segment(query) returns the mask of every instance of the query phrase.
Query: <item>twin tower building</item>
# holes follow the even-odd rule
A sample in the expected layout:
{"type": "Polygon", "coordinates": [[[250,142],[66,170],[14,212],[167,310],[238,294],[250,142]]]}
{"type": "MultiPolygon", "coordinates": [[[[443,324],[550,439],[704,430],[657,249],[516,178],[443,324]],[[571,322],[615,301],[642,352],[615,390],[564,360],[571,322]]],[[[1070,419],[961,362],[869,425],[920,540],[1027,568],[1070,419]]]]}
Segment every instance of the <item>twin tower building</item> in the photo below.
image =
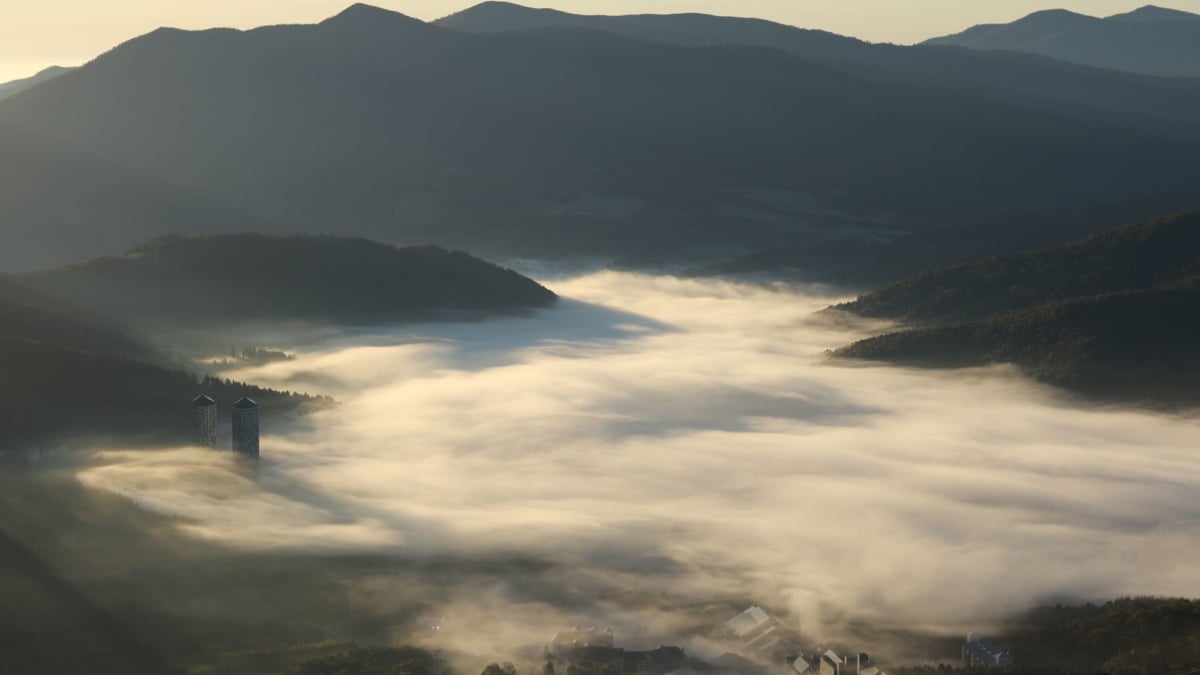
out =
{"type": "MultiPolygon", "coordinates": [[[[258,402],[244,396],[232,405],[232,450],[240,455],[257,459],[259,455],[260,423],[258,402]]],[[[191,417],[194,446],[217,448],[217,424],[218,412],[217,401],[206,395],[200,395],[191,402],[191,417]]]]}

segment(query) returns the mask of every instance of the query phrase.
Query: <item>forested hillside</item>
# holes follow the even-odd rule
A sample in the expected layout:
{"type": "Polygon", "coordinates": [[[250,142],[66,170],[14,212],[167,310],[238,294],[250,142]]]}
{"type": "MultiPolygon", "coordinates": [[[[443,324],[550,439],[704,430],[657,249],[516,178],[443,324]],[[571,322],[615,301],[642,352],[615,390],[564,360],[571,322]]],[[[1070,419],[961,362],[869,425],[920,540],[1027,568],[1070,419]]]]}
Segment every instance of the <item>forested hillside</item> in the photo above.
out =
{"type": "Polygon", "coordinates": [[[1200,273],[1200,212],[1164,217],[1143,223],[1108,230],[1064,245],[981,260],[927,272],[867,294],[838,308],[863,316],[894,319],[910,323],[938,324],[978,320],[1002,313],[1029,308],[1044,302],[1176,284],[1200,273]]]}
{"type": "Polygon", "coordinates": [[[171,442],[188,441],[188,402],[202,391],[227,402],[246,395],[256,398],[264,406],[264,415],[281,416],[316,400],[305,396],[283,393],[238,383],[194,376],[119,326],[94,313],[33,291],[10,279],[0,278],[0,403],[0,450],[10,450],[86,437],[122,436],[171,442]]]}
{"type": "Polygon", "coordinates": [[[835,352],[838,356],[931,367],[959,367],[1014,362],[1039,380],[1103,399],[1175,405],[1200,405],[1200,356],[1195,337],[1200,329],[1200,216],[1191,213],[1109,231],[1064,246],[986,260],[923,274],[834,308],[864,316],[896,319],[923,326],[863,340],[835,352]]]}
{"type": "Polygon", "coordinates": [[[241,234],[204,237],[164,237],[142,244],[123,255],[96,259],[75,265],[24,275],[21,281],[43,292],[140,324],[216,324],[232,320],[283,320],[338,323],[382,323],[424,318],[450,312],[495,313],[542,307],[555,302],[554,294],[530,279],[467,254],[434,247],[396,248],[362,239],[241,234]]]}
{"type": "Polygon", "coordinates": [[[91,352],[99,354],[151,361],[163,359],[146,342],[134,336],[118,324],[94,312],[40,293],[5,276],[0,276],[0,336],[11,339],[22,339],[52,346],[91,352]]]}
{"type": "Polygon", "coordinates": [[[1148,5],[1133,11],[1104,18],[1089,16],[1059,9],[1039,11],[1011,23],[979,25],[957,34],[928,40],[927,45],[960,46],[983,50],[1008,50],[1037,54],[1077,63],[1132,72],[1173,77],[1194,77],[1200,74],[1200,15],[1148,5]]]}
{"type": "MultiPolygon", "coordinates": [[[[1100,603],[1042,605],[1016,617],[1009,628],[990,638],[1014,655],[1016,666],[1003,672],[1019,675],[1185,675],[1200,669],[1200,601],[1180,598],[1137,597],[1123,598],[1100,603]]],[[[974,675],[997,672],[987,668],[948,668],[944,665],[935,667],[904,667],[887,669],[894,675],[929,675],[933,673],[970,673],[974,675]]],[[[961,638],[946,641],[941,650],[953,654],[961,638]]]]}

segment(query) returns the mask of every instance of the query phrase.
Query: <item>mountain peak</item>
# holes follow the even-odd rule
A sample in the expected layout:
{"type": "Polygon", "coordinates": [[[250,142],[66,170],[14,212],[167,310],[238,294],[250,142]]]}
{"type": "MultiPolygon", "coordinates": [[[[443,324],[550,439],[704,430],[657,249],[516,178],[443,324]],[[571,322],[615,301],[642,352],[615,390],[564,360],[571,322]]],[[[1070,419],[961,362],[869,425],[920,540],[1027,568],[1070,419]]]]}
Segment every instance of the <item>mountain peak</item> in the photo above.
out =
{"type": "Polygon", "coordinates": [[[359,27],[371,27],[383,24],[388,25],[404,24],[411,25],[424,25],[424,22],[395,11],[360,2],[351,5],[336,15],[324,21],[321,25],[343,25],[359,27]]]}
{"type": "Polygon", "coordinates": [[[470,31],[482,30],[488,32],[497,31],[518,30],[530,27],[528,21],[536,21],[540,24],[557,19],[572,19],[572,15],[552,9],[538,9],[500,0],[488,0],[440,19],[436,23],[444,27],[470,31]]]}
{"type": "Polygon", "coordinates": [[[1192,21],[1200,20],[1200,15],[1183,11],[1165,8],[1154,5],[1147,5],[1132,11],[1107,17],[1111,21],[1151,23],[1158,22],[1192,21]]]}
{"type": "Polygon", "coordinates": [[[1033,12],[1015,23],[1033,22],[1046,23],[1062,23],[1084,21],[1094,21],[1095,17],[1090,16],[1064,9],[1050,9],[1033,12]]]}

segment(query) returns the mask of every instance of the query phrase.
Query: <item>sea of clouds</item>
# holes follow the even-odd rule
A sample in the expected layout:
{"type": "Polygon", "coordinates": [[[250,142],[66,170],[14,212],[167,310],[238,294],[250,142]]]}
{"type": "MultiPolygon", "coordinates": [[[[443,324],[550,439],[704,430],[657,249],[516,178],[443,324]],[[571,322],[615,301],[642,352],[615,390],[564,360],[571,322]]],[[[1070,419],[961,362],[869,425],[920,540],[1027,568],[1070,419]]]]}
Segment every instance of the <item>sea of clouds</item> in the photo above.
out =
{"type": "Polygon", "coordinates": [[[569,563],[585,593],[650,586],[700,598],[737,596],[777,608],[803,627],[854,616],[951,630],[1001,618],[1049,598],[1108,598],[1128,594],[1196,595],[1200,571],[1194,561],[1200,534],[1200,420],[1080,404],[1003,368],[943,372],[833,363],[825,352],[880,328],[817,312],[837,299],[817,290],[608,271],[546,282],[564,298],[559,306],[530,315],[479,322],[259,336],[265,344],[295,352],[298,359],[222,373],[262,385],[332,395],[340,404],[297,426],[264,419],[263,459],[257,478],[234,470],[225,454],[182,449],[157,452],[105,451],[79,476],[85,484],[129,496],[146,508],[180,516],[188,533],[247,549],[473,557],[515,551],[569,563]]]}

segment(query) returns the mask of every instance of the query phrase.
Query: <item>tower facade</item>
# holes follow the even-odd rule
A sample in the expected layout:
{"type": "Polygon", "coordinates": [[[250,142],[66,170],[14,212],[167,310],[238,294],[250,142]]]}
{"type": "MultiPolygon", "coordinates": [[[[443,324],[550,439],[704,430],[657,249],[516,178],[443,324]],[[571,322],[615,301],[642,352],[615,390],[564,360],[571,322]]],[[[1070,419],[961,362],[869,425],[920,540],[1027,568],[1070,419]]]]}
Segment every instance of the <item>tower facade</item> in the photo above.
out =
{"type": "Polygon", "coordinates": [[[191,401],[191,411],[192,441],[195,446],[215,449],[217,442],[217,405],[215,400],[206,395],[201,395],[191,401]]]}
{"type": "Polygon", "coordinates": [[[232,409],[232,435],[234,452],[245,456],[259,458],[259,445],[260,427],[258,403],[252,399],[244,397],[235,402],[232,409]]]}

